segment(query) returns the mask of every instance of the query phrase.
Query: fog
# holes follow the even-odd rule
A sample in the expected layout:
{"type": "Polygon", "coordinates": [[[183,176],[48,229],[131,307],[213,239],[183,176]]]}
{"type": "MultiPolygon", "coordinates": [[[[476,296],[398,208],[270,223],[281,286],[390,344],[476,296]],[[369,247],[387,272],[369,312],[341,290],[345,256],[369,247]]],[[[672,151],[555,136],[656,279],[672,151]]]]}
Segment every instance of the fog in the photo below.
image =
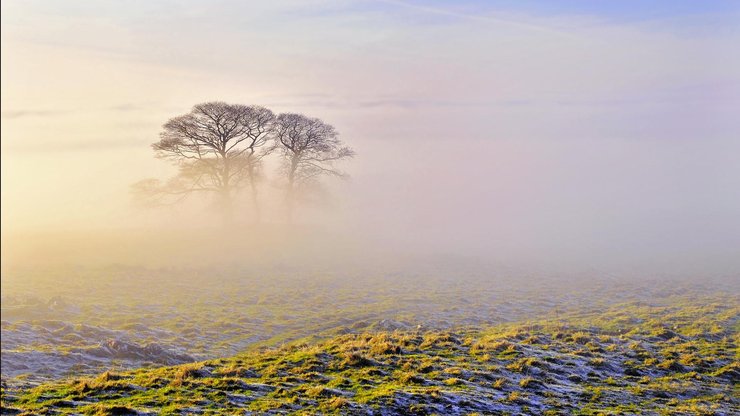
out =
{"type": "Polygon", "coordinates": [[[120,2],[71,2],[62,9],[56,2],[3,2],[2,39],[2,248],[4,267],[46,264],[94,264],[167,265],[237,263],[241,265],[315,261],[375,264],[403,259],[412,262],[449,256],[537,273],[696,276],[737,276],[740,272],[740,118],[740,55],[729,53],[740,40],[736,10],[672,15],[649,19],[616,18],[559,11],[525,11],[499,6],[429,6],[400,2],[317,2],[269,6],[224,2],[147,3],[132,7],[120,2]],[[264,218],[256,225],[246,195],[240,202],[236,227],[224,231],[205,200],[156,209],[139,206],[131,199],[130,184],[148,177],[166,179],[175,169],[155,157],[151,148],[167,119],[186,113],[194,104],[212,100],[265,106],[276,112],[301,112],[333,124],[358,156],[341,164],[350,179],[323,178],[324,192],[301,204],[293,222],[286,222],[276,160],[267,161],[260,189],[264,218]]]}
{"type": "Polygon", "coordinates": [[[620,414],[638,409],[647,414],[731,414],[739,408],[737,347],[740,312],[740,18],[740,2],[680,0],[560,1],[446,0],[1,0],[0,9],[0,377],[2,414],[573,414],[620,414]]]}

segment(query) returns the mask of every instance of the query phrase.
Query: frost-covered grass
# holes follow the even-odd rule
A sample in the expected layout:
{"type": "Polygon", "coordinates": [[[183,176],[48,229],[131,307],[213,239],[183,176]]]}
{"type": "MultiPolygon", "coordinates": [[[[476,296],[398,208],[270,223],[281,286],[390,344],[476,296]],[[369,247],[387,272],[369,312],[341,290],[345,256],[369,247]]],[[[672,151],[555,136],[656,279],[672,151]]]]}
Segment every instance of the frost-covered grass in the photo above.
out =
{"type": "MultiPolygon", "coordinates": [[[[579,279],[518,278],[504,273],[482,270],[455,263],[382,270],[382,266],[373,266],[372,271],[363,268],[326,271],[314,268],[214,269],[155,269],[116,267],[92,269],[4,270],[2,274],[2,380],[12,383],[36,383],[70,376],[91,375],[111,369],[116,371],[189,362],[233,355],[258,346],[273,346],[301,339],[315,342],[346,333],[423,329],[449,330],[464,327],[481,327],[577,312],[586,313],[601,311],[616,303],[640,300],[657,304],[673,296],[690,293],[696,295],[715,292],[738,293],[738,285],[731,282],[663,281],[619,281],[591,276],[579,279]]],[[[522,351],[503,345],[486,353],[494,359],[516,358],[522,351]]],[[[629,318],[605,316],[599,324],[606,329],[624,326],[629,318]]],[[[711,327],[711,322],[698,321],[684,327],[689,336],[699,328],[711,327]]],[[[573,341],[589,348],[588,335],[573,333],[573,341]]],[[[525,345],[537,345],[542,341],[535,337],[521,342],[525,345]]],[[[689,355],[677,357],[677,362],[696,359],[689,355]]]]}
{"type": "Polygon", "coordinates": [[[738,357],[740,298],[732,294],[700,295],[683,294],[652,302],[642,301],[617,304],[588,312],[581,310],[513,323],[437,329],[412,328],[390,331],[372,330],[343,334],[320,342],[300,341],[277,347],[263,347],[230,357],[171,367],[117,372],[50,383],[19,391],[4,391],[3,408],[31,414],[180,414],[235,414],[240,412],[318,414],[621,414],[735,414],[740,408],[735,382],[740,378],[738,357]]]}

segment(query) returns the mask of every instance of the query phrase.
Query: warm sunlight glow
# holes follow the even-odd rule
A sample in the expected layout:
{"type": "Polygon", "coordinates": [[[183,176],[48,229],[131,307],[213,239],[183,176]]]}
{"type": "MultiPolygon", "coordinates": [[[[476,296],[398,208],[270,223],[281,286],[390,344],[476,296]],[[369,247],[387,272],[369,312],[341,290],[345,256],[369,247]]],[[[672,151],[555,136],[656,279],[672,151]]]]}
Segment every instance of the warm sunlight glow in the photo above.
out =
{"type": "Polygon", "coordinates": [[[243,1],[3,0],[1,5],[2,319],[2,413],[45,414],[544,414],[730,414],[740,407],[736,390],[740,270],[740,2],[675,0],[565,1],[329,0],[243,1]]]}

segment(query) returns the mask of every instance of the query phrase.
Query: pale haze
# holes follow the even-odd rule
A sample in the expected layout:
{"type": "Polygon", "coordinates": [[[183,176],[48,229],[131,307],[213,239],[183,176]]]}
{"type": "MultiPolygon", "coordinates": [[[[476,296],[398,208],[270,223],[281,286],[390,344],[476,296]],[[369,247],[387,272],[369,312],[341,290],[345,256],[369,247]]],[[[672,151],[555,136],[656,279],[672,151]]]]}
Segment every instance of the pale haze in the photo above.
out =
{"type": "Polygon", "coordinates": [[[196,103],[212,100],[267,106],[277,112],[302,112],[332,123],[358,154],[346,167],[350,180],[331,182],[331,199],[306,210],[304,220],[325,226],[367,246],[426,253],[470,256],[497,263],[625,273],[737,276],[740,271],[740,42],[740,3],[724,2],[642,2],[641,6],[590,8],[575,0],[547,6],[531,2],[303,1],[297,2],[171,1],[3,1],[2,10],[2,233],[81,229],[122,229],[173,225],[180,217],[177,210],[152,212],[132,204],[129,186],[140,179],[165,175],[173,168],[154,158],[151,147],[167,119],[187,112],[196,103]]]}
{"type": "Polygon", "coordinates": [[[1,0],[2,192],[0,366],[1,414],[192,415],[281,414],[332,415],[738,415],[740,292],[740,0],[1,0]]]}

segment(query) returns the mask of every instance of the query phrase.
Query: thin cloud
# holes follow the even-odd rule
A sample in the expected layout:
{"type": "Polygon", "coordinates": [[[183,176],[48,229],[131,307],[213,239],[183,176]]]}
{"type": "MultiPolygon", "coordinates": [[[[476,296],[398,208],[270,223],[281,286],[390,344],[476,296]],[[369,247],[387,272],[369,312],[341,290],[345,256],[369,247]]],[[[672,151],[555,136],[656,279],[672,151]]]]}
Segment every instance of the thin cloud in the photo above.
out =
{"type": "Polygon", "coordinates": [[[126,112],[140,110],[144,108],[144,107],[138,104],[129,103],[125,103],[125,104],[116,105],[108,107],[108,110],[122,112],[126,112]]]}
{"type": "Polygon", "coordinates": [[[548,26],[508,19],[487,15],[482,15],[470,14],[437,7],[424,6],[397,0],[374,0],[378,2],[431,14],[441,15],[451,17],[480,22],[489,23],[501,24],[534,31],[545,32],[562,36],[573,37],[577,37],[571,33],[548,26]]]}
{"type": "Polygon", "coordinates": [[[281,99],[269,100],[264,103],[269,107],[279,107],[284,108],[288,107],[308,108],[313,107],[334,109],[339,108],[367,109],[384,108],[402,108],[407,109],[435,108],[484,107],[517,107],[536,104],[536,102],[528,99],[486,100],[431,100],[427,98],[412,98],[379,96],[381,97],[368,97],[361,99],[342,98],[324,94],[303,94],[292,96],[286,96],[281,99]]]}
{"type": "Polygon", "coordinates": [[[62,115],[70,113],[72,111],[62,110],[11,110],[7,111],[2,111],[2,118],[8,119],[12,119],[28,117],[49,117],[62,115]]]}
{"type": "Polygon", "coordinates": [[[128,148],[138,148],[145,147],[151,143],[153,139],[131,138],[109,140],[111,139],[92,140],[88,140],[65,142],[50,141],[40,142],[21,142],[3,143],[3,151],[9,151],[15,153],[53,153],[64,152],[87,151],[93,151],[128,148]]]}
{"type": "MultiPolygon", "coordinates": [[[[12,110],[2,111],[1,115],[3,119],[8,119],[31,118],[36,117],[40,118],[49,117],[53,117],[83,112],[83,110],[42,110],[29,109],[25,110],[12,110]]],[[[146,109],[147,107],[141,104],[131,103],[123,103],[125,104],[114,105],[98,109],[90,109],[85,111],[99,111],[124,112],[128,112],[142,110],[146,109]]]]}

